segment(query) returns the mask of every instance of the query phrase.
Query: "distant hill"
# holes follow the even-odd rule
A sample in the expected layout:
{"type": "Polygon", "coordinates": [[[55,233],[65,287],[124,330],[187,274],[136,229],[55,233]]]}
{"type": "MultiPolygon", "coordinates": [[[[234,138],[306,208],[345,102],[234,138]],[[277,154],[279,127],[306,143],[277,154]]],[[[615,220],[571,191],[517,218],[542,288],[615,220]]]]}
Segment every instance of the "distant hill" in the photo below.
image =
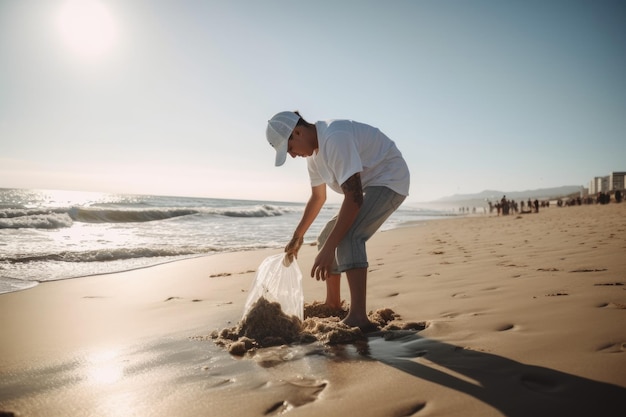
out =
{"type": "Polygon", "coordinates": [[[433,203],[448,203],[474,201],[479,201],[492,200],[490,201],[500,200],[505,194],[507,199],[512,200],[542,199],[554,199],[566,196],[580,192],[582,187],[578,185],[574,186],[565,186],[541,189],[518,191],[509,191],[485,190],[479,193],[471,194],[456,194],[433,201],[433,203]]]}

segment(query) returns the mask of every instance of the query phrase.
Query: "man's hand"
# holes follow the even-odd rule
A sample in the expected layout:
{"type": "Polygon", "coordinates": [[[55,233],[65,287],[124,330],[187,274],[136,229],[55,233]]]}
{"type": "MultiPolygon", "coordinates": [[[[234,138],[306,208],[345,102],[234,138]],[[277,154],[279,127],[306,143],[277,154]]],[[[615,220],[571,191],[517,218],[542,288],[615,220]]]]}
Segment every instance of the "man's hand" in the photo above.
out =
{"type": "Polygon", "coordinates": [[[294,236],[285,248],[286,255],[283,262],[285,266],[289,266],[293,261],[294,258],[297,258],[298,253],[303,243],[303,237],[296,237],[294,236]]]}
{"type": "Polygon", "coordinates": [[[319,281],[320,280],[325,281],[332,272],[333,265],[335,258],[335,251],[331,249],[327,249],[323,247],[320,251],[315,259],[313,266],[311,270],[311,277],[312,277],[319,281]]]}

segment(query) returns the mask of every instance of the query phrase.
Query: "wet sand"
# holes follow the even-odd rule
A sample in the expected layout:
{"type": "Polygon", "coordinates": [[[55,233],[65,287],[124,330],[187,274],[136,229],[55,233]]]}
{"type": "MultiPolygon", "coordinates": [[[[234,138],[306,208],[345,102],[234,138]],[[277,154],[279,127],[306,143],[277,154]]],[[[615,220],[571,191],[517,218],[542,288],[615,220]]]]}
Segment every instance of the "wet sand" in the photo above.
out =
{"type": "MultiPolygon", "coordinates": [[[[232,355],[209,336],[216,330],[237,326],[257,266],[275,250],[215,255],[117,274],[46,283],[25,291],[0,295],[0,411],[24,416],[215,415],[246,415],[341,416],[356,413],[360,416],[556,416],[622,415],[626,402],[626,203],[603,206],[555,207],[519,216],[480,216],[432,221],[376,234],[369,245],[368,309],[391,309],[405,322],[424,323],[423,329],[378,331],[347,345],[320,341],[255,349],[242,356],[232,355]]],[[[307,277],[316,249],[305,245],[300,256],[306,302],[323,299],[324,285],[307,277]]],[[[344,279],[342,292],[347,299],[348,290],[344,279]]]]}

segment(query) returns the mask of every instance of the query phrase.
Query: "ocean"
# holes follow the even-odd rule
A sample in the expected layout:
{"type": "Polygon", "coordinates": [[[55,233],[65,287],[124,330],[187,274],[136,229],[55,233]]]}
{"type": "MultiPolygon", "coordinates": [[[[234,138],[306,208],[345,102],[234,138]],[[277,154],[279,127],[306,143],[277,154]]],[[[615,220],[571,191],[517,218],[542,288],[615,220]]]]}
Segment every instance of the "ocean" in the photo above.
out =
{"type": "MultiPolygon", "coordinates": [[[[0,294],[29,288],[41,282],[130,270],[186,258],[209,255],[223,252],[285,247],[304,210],[304,203],[120,194],[52,190],[0,189],[0,294]]],[[[413,222],[452,215],[444,212],[422,209],[405,204],[391,216],[383,226],[382,230],[398,227],[413,222]]],[[[339,204],[327,204],[305,236],[305,242],[314,242],[321,228],[339,210],[339,204]]]]}

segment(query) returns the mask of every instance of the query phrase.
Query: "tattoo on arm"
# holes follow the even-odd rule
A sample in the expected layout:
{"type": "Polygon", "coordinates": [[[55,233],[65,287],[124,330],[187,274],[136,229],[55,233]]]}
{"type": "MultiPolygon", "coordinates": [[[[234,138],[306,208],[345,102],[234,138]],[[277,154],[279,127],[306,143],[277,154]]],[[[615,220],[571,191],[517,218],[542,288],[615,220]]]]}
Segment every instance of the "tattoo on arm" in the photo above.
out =
{"type": "Polygon", "coordinates": [[[354,202],[360,207],[362,206],[363,202],[363,193],[361,180],[360,173],[355,173],[342,184],[341,187],[343,191],[346,196],[352,196],[354,202]]]}

